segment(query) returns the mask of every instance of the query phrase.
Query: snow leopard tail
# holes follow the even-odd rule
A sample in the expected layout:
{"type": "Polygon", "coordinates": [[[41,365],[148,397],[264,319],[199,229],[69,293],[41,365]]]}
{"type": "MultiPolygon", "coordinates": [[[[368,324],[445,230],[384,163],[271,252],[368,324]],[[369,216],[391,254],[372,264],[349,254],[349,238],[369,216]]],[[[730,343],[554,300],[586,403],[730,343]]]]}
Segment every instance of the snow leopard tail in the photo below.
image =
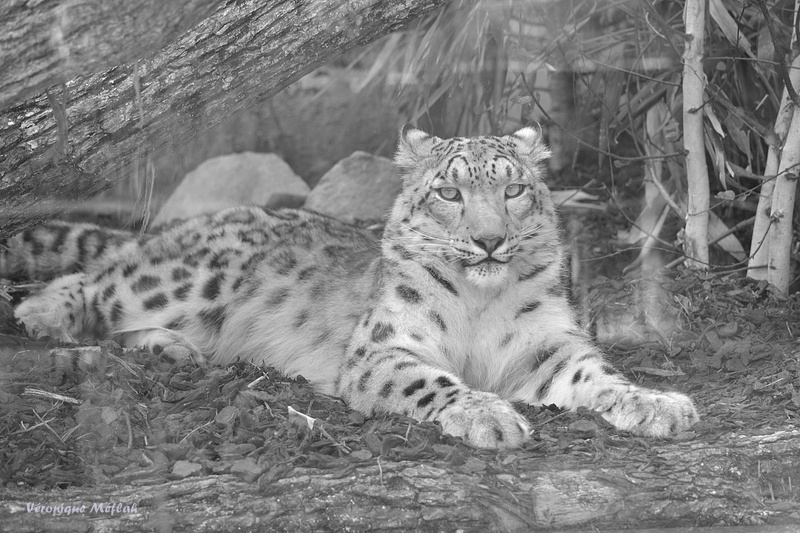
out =
{"type": "Polygon", "coordinates": [[[92,224],[54,220],[26,230],[0,243],[0,276],[11,279],[48,280],[60,275],[87,269],[116,255],[129,246],[136,246],[139,238],[136,234],[130,232],[105,228],[92,224]]]}

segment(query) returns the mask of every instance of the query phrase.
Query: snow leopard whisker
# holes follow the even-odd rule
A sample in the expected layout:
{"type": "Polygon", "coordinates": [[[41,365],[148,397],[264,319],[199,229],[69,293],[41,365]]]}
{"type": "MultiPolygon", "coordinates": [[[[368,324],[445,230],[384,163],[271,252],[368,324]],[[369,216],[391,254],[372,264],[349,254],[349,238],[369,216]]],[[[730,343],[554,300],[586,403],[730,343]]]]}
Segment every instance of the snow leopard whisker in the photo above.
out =
{"type": "Polygon", "coordinates": [[[444,249],[449,249],[453,247],[447,243],[425,242],[421,242],[417,240],[410,240],[401,244],[406,248],[411,249],[437,248],[444,249]]]}
{"type": "MultiPolygon", "coordinates": [[[[414,228],[408,224],[404,223],[401,223],[401,226],[405,227],[411,231],[429,239],[437,241],[448,242],[451,239],[429,234],[418,229],[414,228]]],[[[402,238],[408,239],[411,237],[401,237],[402,238]]]]}
{"type": "Polygon", "coordinates": [[[534,233],[541,231],[545,226],[543,222],[538,222],[525,227],[520,231],[520,238],[524,238],[529,236],[534,233]]]}

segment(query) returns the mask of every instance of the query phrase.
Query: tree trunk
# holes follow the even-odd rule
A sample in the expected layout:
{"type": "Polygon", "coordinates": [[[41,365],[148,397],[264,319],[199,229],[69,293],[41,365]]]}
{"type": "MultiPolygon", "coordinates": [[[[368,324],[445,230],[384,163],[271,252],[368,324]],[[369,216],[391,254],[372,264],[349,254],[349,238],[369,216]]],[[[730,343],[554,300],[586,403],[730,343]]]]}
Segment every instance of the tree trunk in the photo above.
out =
{"type": "Polygon", "coordinates": [[[684,9],[687,39],[683,59],[683,124],[684,148],[686,152],[686,172],[688,184],[688,201],[684,239],[684,253],[687,258],[686,264],[692,268],[707,269],[709,264],[708,243],[709,186],[705,152],[703,119],[704,115],[706,77],[703,70],[706,0],[687,0],[684,9]]]}
{"type": "MultiPolygon", "coordinates": [[[[28,100],[0,111],[0,239],[15,233],[76,201],[100,192],[131,169],[151,157],[224,120],[233,113],[258,103],[324,62],[354,46],[368,43],[442,4],[445,0],[244,0],[228,3],[175,41],[148,57],[56,86],[28,100]]],[[[148,49],[137,45],[137,35],[155,26],[162,15],[155,3],[128,22],[136,28],[113,37],[126,39],[115,48],[128,51],[123,57],[133,59],[148,49]]],[[[33,28],[35,20],[48,20],[47,13],[64,13],[67,8],[51,7],[46,2],[32,8],[11,7],[16,23],[33,28]]],[[[117,56],[95,46],[96,62],[83,57],[87,72],[117,56]]],[[[87,9],[84,27],[103,26],[106,9],[87,9]]],[[[31,73],[22,93],[45,83],[31,73]]],[[[0,65],[9,64],[13,50],[0,49],[0,65]]],[[[28,39],[48,32],[41,30],[23,33],[28,39]]],[[[53,81],[78,71],[62,69],[62,77],[44,78],[53,81]]],[[[200,13],[205,4],[186,0],[200,13]]],[[[154,42],[168,42],[167,29],[154,42]]],[[[58,6],[72,4],[64,0],[58,6]]]]}
{"type": "Polygon", "coordinates": [[[799,173],[797,169],[800,164],[800,113],[795,109],[782,149],[777,177],[774,186],[770,217],[772,223],[769,235],[769,253],[767,281],[784,294],[788,293],[789,285],[792,279],[791,258],[791,253],[793,234],[792,228],[794,219],[793,214],[798,177],[799,173]]]}
{"type": "MultiPolygon", "coordinates": [[[[789,91],[784,87],[778,113],[773,130],[781,146],[769,145],[765,169],[763,173],[766,178],[762,183],[759,192],[759,197],[750,249],[751,258],[748,263],[747,277],[758,280],[767,280],[769,276],[768,266],[771,246],[769,233],[771,224],[772,205],[775,181],[772,177],[777,176],[780,164],[781,150],[785,143],[796,105],[789,97],[789,91]]],[[[800,55],[796,55],[792,61],[792,67],[789,71],[789,80],[793,87],[800,87],[800,55]]],[[[798,37],[796,27],[800,0],[796,0],[795,6],[793,30],[789,50],[795,50],[798,37]]]]}
{"type": "Polygon", "coordinates": [[[713,443],[692,441],[660,444],[645,452],[611,448],[583,460],[575,455],[536,458],[530,453],[498,456],[499,461],[471,459],[457,467],[445,460],[426,463],[372,459],[339,471],[304,468],[289,470],[284,478],[274,480],[267,474],[250,484],[229,475],[192,478],[145,486],[108,486],[47,492],[0,489],[0,521],[7,530],[21,533],[53,529],[119,532],[182,530],[212,531],[257,530],[282,531],[528,531],[541,529],[654,527],[774,523],[787,523],[800,509],[791,481],[800,467],[800,432],[793,430],[758,436],[727,434],[713,443]],[[93,503],[128,505],[127,513],[117,508],[114,515],[92,510],[93,503]],[[54,516],[53,505],[81,507],[70,515],[54,516]]]}

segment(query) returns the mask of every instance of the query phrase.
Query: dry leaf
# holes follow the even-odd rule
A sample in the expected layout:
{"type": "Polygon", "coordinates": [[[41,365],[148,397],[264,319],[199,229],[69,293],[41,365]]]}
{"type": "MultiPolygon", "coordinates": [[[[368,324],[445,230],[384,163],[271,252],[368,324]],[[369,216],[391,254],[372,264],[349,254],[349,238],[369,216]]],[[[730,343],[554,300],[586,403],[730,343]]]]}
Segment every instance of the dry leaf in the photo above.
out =
{"type": "Polygon", "coordinates": [[[316,419],[313,418],[296,410],[290,406],[287,406],[289,418],[290,422],[298,427],[313,430],[316,419]]]}

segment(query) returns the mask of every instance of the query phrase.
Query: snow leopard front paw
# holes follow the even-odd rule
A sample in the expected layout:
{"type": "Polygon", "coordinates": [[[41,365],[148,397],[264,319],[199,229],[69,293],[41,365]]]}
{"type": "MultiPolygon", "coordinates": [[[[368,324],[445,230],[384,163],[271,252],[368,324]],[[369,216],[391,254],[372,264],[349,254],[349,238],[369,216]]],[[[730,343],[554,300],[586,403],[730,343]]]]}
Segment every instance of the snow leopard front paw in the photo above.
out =
{"type": "Polygon", "coordinates": [[[686,395],[676,392],[665,392],[634,387],[617,397],[615,402],[606,409],[600,409],[604,418],[617,427],[638,435],[649,437],[670,437],[688,429],[699,420],[699,416],[691,399],[686,395]]]}
{"type": "Polygon", "coordinates": [[[487,448],[508,448],[521,446],[529,437],[529,426],[527,420],[515,410],[511,404],[492,393],[469,390],[460,395],[440,413],[437,418],[446,433],[464,438],[467,442],[475,446],[487,448]]]}
{"type": "Polygon", "coordinates": [[[18,305],[14,313],[15,317],[19,323],[23,324],[29,336],[36,338],[48,336],[66,343],[78,343],[77,338],[83,328],[83,296],[81,292],[84,274],[74,274],[56,279],[40,292],[27,298],[18,305]]]}

